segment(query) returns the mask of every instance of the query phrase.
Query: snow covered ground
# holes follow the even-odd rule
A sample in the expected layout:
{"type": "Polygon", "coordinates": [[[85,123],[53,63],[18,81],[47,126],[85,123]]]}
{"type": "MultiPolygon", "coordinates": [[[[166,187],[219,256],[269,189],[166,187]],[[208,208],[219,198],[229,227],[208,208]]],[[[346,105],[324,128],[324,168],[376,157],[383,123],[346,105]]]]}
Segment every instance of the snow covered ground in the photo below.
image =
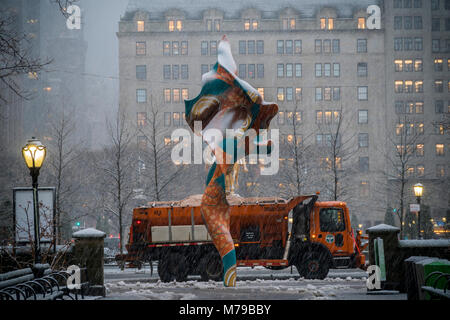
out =
{"type": "Polygon", "coordinates": [[[150,275],[150,269],[148,265],[141,270],[133,269],[126,269],[122,272],[117,268],[105,267],[106,300],[222,300],[318,300],[328,300],[332,299],[343,300],[390,299],[406,299],[405,294],[389,295],[366,295],[366,272],[356,269],[338,269],[330,270],[329,276],[323,280],[307,280],[299,277],[295,269],[290,274],[290,268],[276,271],[266,269],[262,267],[248,268],[238,268],[238,276],[235,288],[225,288],[221,282],[210,281],[206,282],[200,281],[198,277],[192,276],[185,282],[175,282],[165,283],[160,281],[155,266],[153,276],[150,275]]]}

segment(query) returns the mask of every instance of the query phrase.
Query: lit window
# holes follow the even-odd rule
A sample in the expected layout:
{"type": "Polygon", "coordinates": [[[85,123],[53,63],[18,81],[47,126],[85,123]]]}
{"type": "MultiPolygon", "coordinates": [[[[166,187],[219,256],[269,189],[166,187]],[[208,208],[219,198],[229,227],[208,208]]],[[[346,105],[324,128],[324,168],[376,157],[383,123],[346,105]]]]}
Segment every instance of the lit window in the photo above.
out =
{"type": "Polygon", "coordinates": [[[358,24],[357,28],[360,29],[366,29],[366,21],[364,17],[360,17],[359,19],[358,17],[358,24]]]}
{"type": "Polygon", "coordinates": [[[367,181],[361,181],[360,184],[360,196],[363,197],[368,197],[369,195],[369,182],[367,181]]]}
{"type": "Polygon", "coordinates": [[[415,81],[415,91],[416,93],[420,93],[423,92],[423,81],[419,80],[421,81],[415,81]]]}
{"type": "Polygon", "coordinates": [[[164,100],[166,103],[170,103],[171,101],[171,89],[164,89],[164,100]]]}
{"type": "Polygon", "coordinates": [[[173,123],[175,126],[179,126],[180,124],[180,113],[178,112],[174,112],[172,117],[173,117],[172,119],[173,123]]]}
{"type": "Polygon", "coordinates": [[[175,21],[173,20],[169,20],[168,23],[168,28],[170,32],[173,32],[175,29],[175,21]]]}
{"type": "Polygon", "coordinates": [[[443,59],[435,59],[434,62],[434,71],[439,71],[437,72],[443,71],[443,59]]]}
{"type": "Polygon", "coordinates": [[[246,31],[250,30],[250,20],[248,19],[247,18],[244,22],[244,30],[246,30],[246,31]]]}
{"type": "Polygon", "coordinates": [[[437,144],[435,145],[436,149],[436,155],[439,156],[443,156],[444,154],[444,144],[437,144]]]}
{"type": "Polygon", "coordinates": [[[145,149],[147,146],[147,138],[144,136],[138,136],[137,139],[138,144],[138,148],[141,150],[145,149]]]}
{"type": "Polygon", "coordinates": [[[424,166],[422,165],[418,165],[417,168],[417,176],[423,176],[424,174],[424,166]]]}
{"type": "Polygon", "coordinates": [[[183,25],[182,20],[177,20],[176,23],[176,27],[177,31],[181,31],[183,27],[183,25]]]}
{"type": "Polygon", "coordinates": [[[316,124],[321,124],[323,119],[323,112],[321,111],[316,111],[316,124]]]}
{"type": "Polygon", "coordinates": [[[183,89],[182,90],[182,99],[184,100],[188,100],[189,98],[189,89],[185,88],[183,89]]]}
{"type": "Polygon", "coordinates": [[[419,156],[423,156],[424,154],[424,144],[417,144],[416,147],[416,155],[419,156]]]}
{"type": "Polygon", "coordinates": [[[402,123],[398,123],[397,125],[396,123],[396,135],[402,135],[404,125],[402,123]]]}
{"type": "Polygon", "coordinates": [[[334,19],[332,18],[328,18],[328,30],[333,30],[334,28],[334,19]]]}
{"type": "Polygon", "coordinates": [[[146,42],[136,42],[136,55],[146,55],[146,42]]]}
{"type": "Polygon", "coordinates": [[[173,89],[173,100],[171,100],[175,103],[181,102],[180,101],[180,89],[173,89]]]}
{"type": "Polygon", "coordinates": [[[445,175],[445,165],[441,164],[437,164],[439,165],[436,165],[436,176],[439,177],[444,177],[445,175]]]}
{"type": "Polygon", "coordinates": [[[147,123],[147,113],[145,112],[138,112],[137,115],[137,125],[140,127],[144,127],[147,123]]]}
{"type": "Polygon", "coordinates": [[[277,97],[278,101],[284,101],[284,88],[277,88],[277,97]]]}
{"type": "Polygon", "coordinates": [[[264,88],[257,88],[258,93],[260,94],[262,99],[264,100],[264,88]]]}
{"type": "Polygon", "coordinates": [[[257,30],[258,28],[258,20],[252,20],[252,30],[257,30]]]}
{"type": "Polygon", "coordinates": [[[423,66],[422,59],[415,59],[414,71],[419,72],[423,71],[423,66]]]}
{"type": "Polygon", "coordinates": [[[400,93],[403,92],[403,81],[399,80],[398,80],[394,82],[394,86],[395,90],[396,93],[400,93]]]}
{"type": "Polygon", "coordinates": [[[411,93],[412,91],[412,89],[413,81],[407,80],[403,83],[405,84],[404,87],[404,92],[407,93],[411,93]]]}
{"type": "Polygon", "coordinates": [[[302,97],[302,88],[298,87],[295,89],[296,101],[301,101],[302,97]]]}
{"type": "Polygon", "coordinates": [[[404,71],[403,70],[403,60],[394,60],[395,67],[395,71],[398,72],[404,71]]]}
{"type": "Polygon", "coordinates": [[[144,32],[145,30],[145,22],[141,20],[137,21],[137,31],[140,32],[144,32]]]}
{"type": "Polygon", "coordinates": [[[322,29],[322,30],[326,28],[326,18],[320,18],[320,29],[322,29]]]}
{"type": "Polygon", "coordinates": [[[292,30],[296,28],[296,20],[292,18],[291,20],[290,18],[290,29],[292,29],[292,30]]]}

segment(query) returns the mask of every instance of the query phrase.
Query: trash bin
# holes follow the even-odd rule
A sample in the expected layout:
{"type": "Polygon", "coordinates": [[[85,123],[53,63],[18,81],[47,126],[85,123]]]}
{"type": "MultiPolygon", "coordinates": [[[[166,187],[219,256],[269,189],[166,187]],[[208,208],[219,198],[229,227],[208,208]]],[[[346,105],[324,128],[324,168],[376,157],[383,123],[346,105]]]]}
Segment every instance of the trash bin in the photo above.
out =
{"type": "Polygon", "coordinates": [[[405,266],[405,287],[407,295],[407,300],[419,300],[419,289],[416,280],[416,269],[415,264],[421,261],[426,259],[430,259],[430,257],[418,256],[412,256],[404,260],[405,266]]]}

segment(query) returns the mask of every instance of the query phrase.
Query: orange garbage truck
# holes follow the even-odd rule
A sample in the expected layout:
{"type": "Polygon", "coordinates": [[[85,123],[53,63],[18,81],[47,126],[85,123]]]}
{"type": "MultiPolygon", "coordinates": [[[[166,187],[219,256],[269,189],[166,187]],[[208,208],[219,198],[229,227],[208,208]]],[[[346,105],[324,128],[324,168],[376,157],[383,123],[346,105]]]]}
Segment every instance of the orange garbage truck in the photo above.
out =
{"type": "MultiPolygon", "coordinates": [[[[362,245],[362,237],[359,230],[356,235],[351,227],[348,207],[345,202],[333,201],[318,202],[318,195],[303,195],[286,199],[275,197],[263,197],[245,198],[233,194],[226,196],[230,206],[230,230],[235,245],[237,260],[237,267],[245,266],[249,267],[262,266],[273,269],[279,269],[295,266],[301,276],[308,279],[322,279],[326,277],[330,268],[364,268],[366,258],[362,253],[367,244],[362,245]]],[[[200,275],[203,280],[221,280],[223,269],[220,257],[213,244],[202,218],[200,210],[201,195],[194,195],[180,201],[170,202],[154,202],[144,207],[134,208],[126,254],[116,256],[116,261],[122,265],[127,263],[129,267],[140,267],[146,262],[158,261],[158,272],[161,280],[167,282],[175,280],[184,282],[188,275],[200,275]]]]}

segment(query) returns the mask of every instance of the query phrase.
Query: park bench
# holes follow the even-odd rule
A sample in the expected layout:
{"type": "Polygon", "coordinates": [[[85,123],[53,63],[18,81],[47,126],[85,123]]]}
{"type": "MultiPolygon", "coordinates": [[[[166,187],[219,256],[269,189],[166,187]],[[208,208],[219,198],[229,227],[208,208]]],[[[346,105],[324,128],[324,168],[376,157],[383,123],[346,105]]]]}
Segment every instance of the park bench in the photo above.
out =
{"type": "Polygon", "coordinates": [[[430,295],[431,299],[450,299],[450,292],[448,291],[450,282],[450,274],[441,272],[440,271],[436,271],[431,273],[426,277],[425,281],[425,285],[421,287],[422,291],[426,292],[430,295]],[[436,287],[438,283],[442,278],[446,279],[446,285],[441,289],[436,287]],[[434,281],[431,280],[435,277],[434,281]]]}
{"type": "MultiPolygon", "coordinates": [[[[34,271],[30,268],[21,269],[2,274],[0,274],[0,300],[51,300],[62,299],[66,296],[73,300],[78,300],[78,295],[80,292],[84,300],[84,291],[89,284],[87,281],[82,282],[79,289],[69,289],[67,286],[67,280],[70,274],[64,270],[58,271],[53,271],[48,264],[35,266],[34,271]]],[[[82,275],[86,275],[86,270],[81,268],[82,275]]]]}

